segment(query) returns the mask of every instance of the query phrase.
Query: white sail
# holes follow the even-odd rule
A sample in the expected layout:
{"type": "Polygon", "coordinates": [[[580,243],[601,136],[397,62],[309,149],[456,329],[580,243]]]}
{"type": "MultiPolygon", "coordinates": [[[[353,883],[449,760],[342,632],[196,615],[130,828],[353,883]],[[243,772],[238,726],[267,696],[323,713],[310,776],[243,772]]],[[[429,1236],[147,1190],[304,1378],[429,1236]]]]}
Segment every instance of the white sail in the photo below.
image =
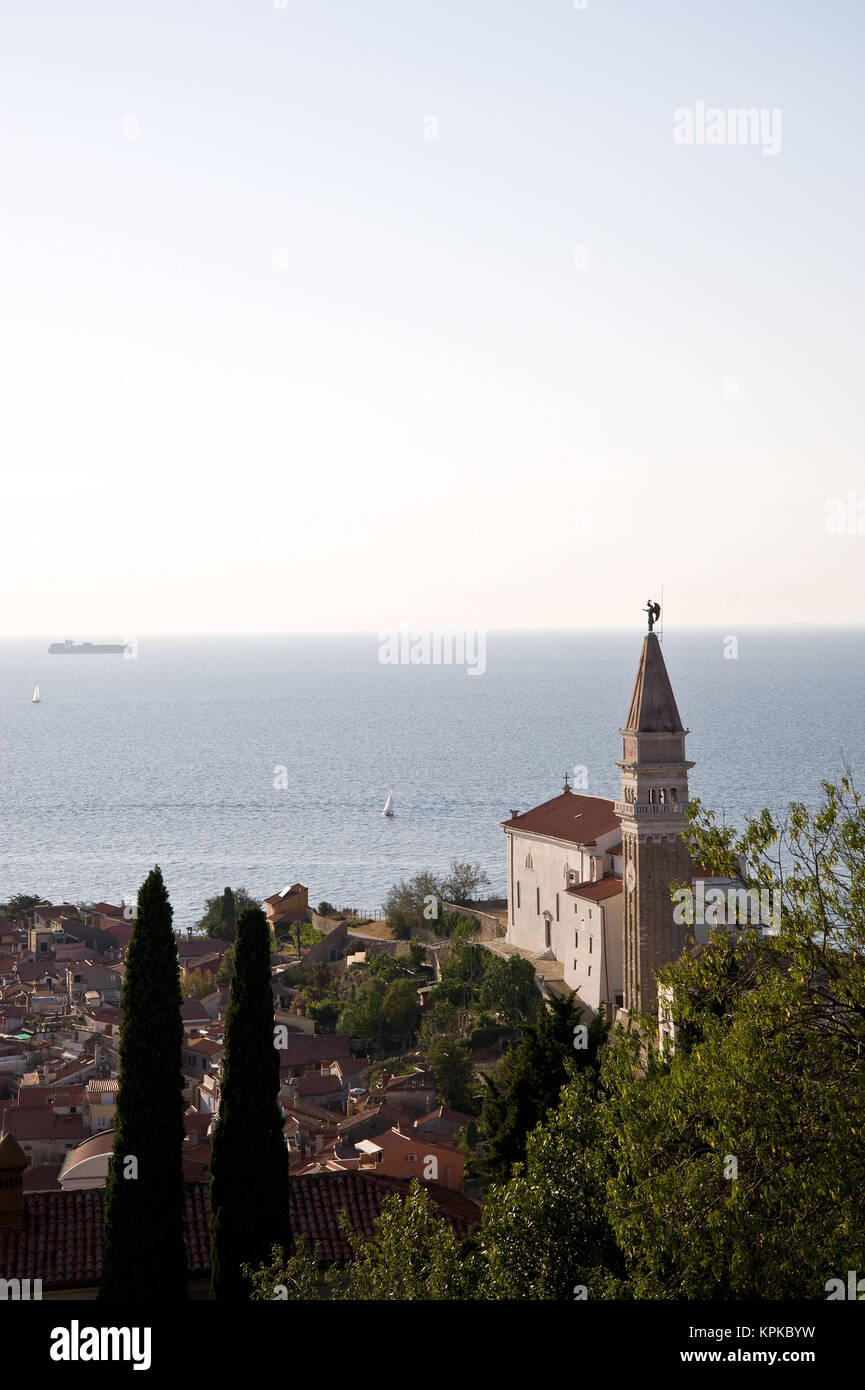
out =
{"type": "Polygon", "coordinates": [[[37,703],[41,702],[41,700],[38,683],[35,687],[32,699],[32,702],[37,703]]]}
{"type": "Polygon", "coordinates": [[[393,816],[393,790],[390,788],[382,814],[382,816],[393,816]]]}

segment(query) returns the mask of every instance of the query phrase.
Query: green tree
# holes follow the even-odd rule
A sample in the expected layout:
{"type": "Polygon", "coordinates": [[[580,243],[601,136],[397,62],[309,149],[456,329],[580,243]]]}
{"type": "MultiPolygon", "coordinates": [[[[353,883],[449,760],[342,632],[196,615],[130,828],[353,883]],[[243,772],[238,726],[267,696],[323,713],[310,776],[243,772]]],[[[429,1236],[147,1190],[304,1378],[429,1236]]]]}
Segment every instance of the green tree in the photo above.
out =
{"type": "Polygon", "coordinates": [[[606,1185],[612,1174],[611,1149],[597,1113],[595,1074],[590,1068],[579,1073],[569,1064],[574,1078],[563,1088],[560,1103],[528,1138],[526,1164],[518,1163],[509,1182],[490,1188],[476,1242],[480,1298],[502,1300],[561,1300],[611,1298],[627,1296],[623,1261],[605,1211],[606,1185]]]}
{"type": "Polygon", "coordinates": [[[18,893],[11,896],[4,908],[5,914],[14,920],[24,919],[30,915],[35,907],[47,903],[46,899],[39,895],[18,893]]]}
{"type": "Polygon", "coordinates": [[[210,936],[234,941],[234,934],[229,937],[224,937],[224,929],[228,925],[223,917],[226,910],[227,894],[231,894],[234,906],[234,920],[235,924],[240,913],[250,908],[260,908],[259,902],[250,896],[244,886],[232,889],[226,888],[222,893],[206,899],[204,913],[195,926],[197,930],[210,936]]]}
{"type": "Polygon", "coordinates": [[[314,1301],[322,1298],[316,1253],[304,1239],[300,1238],[294,1244],[293,1254],[288,1255],[278,1246],[272,1247],[270,1264],[257,1267],[244,1265],[244,1273],[252,1286],[251,1301],[270,1301],[276,1299],[290,1301],[314,1301]]]}
{"type": "Polygon", "coordinates": [[[533,963],[520,955],[513,955],[507,958],[492,956],[485,972],[479,994],[479,1001],[482,1007],[497,1014],[506,1026],[513,1027],[533,1019],[537,1013],[540,1000],[533,963]]]}
{"type": "Polygon", "coordinates": [[[423,1053],[427,1053],[435,1039],[443,1035],[457,1035],[459,1018],[457,1008],[447,998],[439,998],[425,1009],[420,1034],[420,1046],[423,1053]]]}
{"type": "Polygon", "coordinates": [[[306,1015],[315,1021],[317,1030],[322,1033],[334,1033],[340,1013],[340,1006],[335,1000],[326,999],[319,1001],[311,1001],[306,1007],[306,1015]]]}
{"type": "Polygon", "coordinates": [[[471,1053],[466,1043],[457,1037],[445,1035],[433,1038],[423,1055],[425,1063],[432,1069],[435,1075],[439,1102],[449,1107],[472,1115],[477,1109],[476,1094],[477,1086],[471,1053]]]}
{"type": "Polygon", "coordinates": [[[262,1264],[275,1245],[288,1249],[288,1162],[279,1103],[279,1055],[274,1043],[274,1001],[271,988],[269,928],[264,913],[257,907],[241,912],[237,928],[235,980],[226,1020],[222,1094],[212,1145],[211,1168],[211,1288],[214,1299],[242,1301],[250,1297],[250,1286],[240,1266],[262,1264]]]}
{"type": "Polygon", "coordinates": [[[337,1025],[336,1032],[357,1040],[364,1052],[374,1052],[381,1045],[388,1030],[384,1007],[386,988],[383,981],[368,976],[352,989],[352,997],[343,1005],[337,1025]]]}
{"type": "Polygon", "coordinates": [[[794,802],[782,821],[765,811],[739,834],[696,805],[692,811],[692,853],[696,862],[774,893],[775,931],[761,936],[752,925],[716,931],[703,946],[662,972],[678,1037],[673,1056],[645,1052],[636,1036],[618,1040],[604,1068],[610,1099],[605,1108],[609,1135],[616,1134],[617,1172],[609,1190],[609,1214],[637,1297],[744,1299],[824,1298],[826,1280],[865,1265],[865,1160],[861,1142],[865,1113],[865,808],[847,776],[839,784],[823,783],[823,803],[813,812],[794,802]]]}
{"type": "Polygon", "coordinates": [[[224,888],[220,934],[222,939],[232,942],[235,940],[237,911],[235,897],[232,888],[228,886],[224,888]]]}
{"type": "Polygon", "coordinates": [[[402,1039],[403,1049],[408,1046],[409,1041],[414,1032],[419,1020],[420,1008],[416,985],[411,979],[396,979],[389,985],[383,1001],[383,1008],[387,1026],[395,1037],[402,1039]]]}
{"type": "Polygon", "coordinates": [[[408,948],[408,956],[409,964],[412,970],[417,970],[425,963],[427,954],[426,948],[417,938],[413,938],[409,941],[408,948]]]}
{"type": "Polygon", "coordinates": [[[235,970],[235,947],[232,945],[227,948],[223,955],[218,969],[216,978],[218,985],[232,987],[235,970]]]}
{"type": "Polygon", "coordinates": [[[368,967],[370,974],[382,980],[387,984],[404,975],[404,970],[396,958],[385,952],[380,952],[371,958],[368,967]]]}
{"type": "Polygon", "coordinates": [[[387,923],[401,939],[409,939],[413,930],[432,928],[440,913],[443,894],[443,880],[431,871],[426,870],[419,873],[409,880],[404,880],[393,885],[385,900],[383,908],[387,923]]]}
{"type": "Polygon", "coordinates": [[[140,1300],[173,1302],[186,1297],[186,1262],[183,1234],[184,1193],[182,1172],[183,1108],[181,992],[176,942],[172,928],[172,910],[159,866],[153,868],[138,894],[138,909],[127,951],[119,1050],[119,1077],[113,1143],[106,1183],[104,1205],[103,1270],[100,1297],[107,1300],[140,1300]]]}
{"type": "Polygon", "coordinates": [[[582,1010],[572,994],[563,999],[553,998],[547,1007],[540,1010],[535,1023],[520,1044],[501,1059],[492,1077],[484,1077],[487,1087],[481,1114],[481,1127],[486,1137],[487,1167],[491,1175],[500,1180],[508,1177],[514,1164],[525,1160],[527,1136],[558,1102],[560,1092],[570,1073],[568,1064],[597,1069],[600,1050],[609,1031],[602,1013],[581,1026],[582,1010]]]}
{"type": "Polygon", "coordinates": [[[443,883],[443,896],[449,901],[459,905],[470,905],[476,898],[479,888],[489,886],[490,882],[488,875],[480,864],[455,860],[451,862],[449,871],[443,883]]]}
{"type": "Polygon", "coordinates": [[[467,921],[456,927],[451,937],[451,949],[441,968],[441,985],[452,1001],[467,1008],[474,1002],[487,970],[494,959],[490,952],[470,939],[477,931],[477,924],[472,921],[467,921]]]}
{"type": "Polygon", "coordinates": [[[200,1000],[214,993],[218,986],[218,978],[212,974],[200,970],[186,971],[182,985],[185,998],[193,997],[200,1000]]]}
{"type": "Polygon", "coordinates": [[[398,1193],[386,1199],[376,1223],[376,1234],[372,1240],[356,1235],[344,1211],[340,1213],[340,1227],[353,1252],[354,1258],[346,1270],[332,1272],[329,1280],[333,1297],[358,1301],[457,1300],[471,1297],[470,1275],[461,1256],[460,1244],[446,1220],[439,1215],[428,1191],[415,1178],[404,1200],[398,1193]]]}

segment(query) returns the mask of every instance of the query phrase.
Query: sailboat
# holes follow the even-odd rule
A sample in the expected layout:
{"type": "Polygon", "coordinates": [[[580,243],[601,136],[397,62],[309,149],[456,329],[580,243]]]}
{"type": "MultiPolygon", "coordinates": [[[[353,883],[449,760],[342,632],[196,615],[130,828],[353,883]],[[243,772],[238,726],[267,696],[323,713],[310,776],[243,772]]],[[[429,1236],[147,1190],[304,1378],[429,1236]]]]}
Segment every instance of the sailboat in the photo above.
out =
{"type": "Polygon", "coordinates": [[[40,703],[41,700],[38,683],[35,687],[34,692],[32,698],[32,703],[40,703]]]}
{"type": "Polygon", "coordinates": [[[391,787],[388,793],[384,808],[381,814],[385,817],[392,817],[394,813],[393,810],[393,791],[391,787]]]}

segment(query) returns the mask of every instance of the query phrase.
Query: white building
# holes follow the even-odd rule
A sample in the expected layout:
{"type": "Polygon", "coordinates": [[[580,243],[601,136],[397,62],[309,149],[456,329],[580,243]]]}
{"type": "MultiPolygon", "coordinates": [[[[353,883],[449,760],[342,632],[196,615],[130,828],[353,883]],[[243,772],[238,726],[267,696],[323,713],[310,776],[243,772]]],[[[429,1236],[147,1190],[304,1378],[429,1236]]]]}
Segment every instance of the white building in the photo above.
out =
{"type": "Polygon", "coordinates": [[[522,953],[561,963],[564,987],[595,1013],[603,1004],[608,1019],[618,1012],[659,1013],[663,1045],[676,1044],[667,995],[658,998],[657,973],[689,948],[705,942],[712,927],[725,925],[734,933],[748,920],[770,930],[771,904],[748,894],[740,881],[715,877],[692,862],[687,843],[690,761],[685,756],[685,735],[653,622],[660,609],[650,603],[649,631],[645,637],[623,735],[620,801],[573,793],[566,776],[562,794],[502,823],[507,843],[508,943],[522,953]]]}
{"type": "Polygon", "coordinates": [[[508,921],[507,941],[518,948],[562,962],[565,986],[595,1013],[603,1003],[610,1018],[623,1001],[623,930],[622,839],[620,823],[611,800],[574,793],[566,780],[562,794],[520,815],[514,811],[503,825],[507,842],[508,921]]]}

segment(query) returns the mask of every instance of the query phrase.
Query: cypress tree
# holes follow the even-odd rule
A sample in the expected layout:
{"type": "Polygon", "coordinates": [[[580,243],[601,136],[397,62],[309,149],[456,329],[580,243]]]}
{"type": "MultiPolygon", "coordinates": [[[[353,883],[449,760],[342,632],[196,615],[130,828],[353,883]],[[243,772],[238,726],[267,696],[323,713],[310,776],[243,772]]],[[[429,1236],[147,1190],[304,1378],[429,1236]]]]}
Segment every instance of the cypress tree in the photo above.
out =
{"type": "Polygon", "coordinates": [[[211,1154],[211,1235],[212,1297],[221,1300],[248,1300],[252,1289],[240,1269],[243,1262],[255,1267],[270,1261],[273,1246],[288,1247],[288,1159],[279,1104],[279,1054],[274,1044],[274,1005],[270,967],[270,933],[265,914],[257,907],[244,910],[238,918],[231,1003],[227,1012],[221,1097],[211,1154]]]}
{"type": "Polygon", "coordinates": [[[119,1078],[113,1144],[105,1190],[103,1273],[100,1298],[114,1300],[176,1301],[186,1297],[186,1262],[183,1231],[184,1193],[182,1172],[183,1108],[181,993],[176,942],[172,929],[172,910],[161,872],[157,865],[146,879],[138,894],[138,911],[127,951],[119,1051],[119,1078]]]}
{"type": "Polygon", "coordinates": [[[223,894],[222,915],[222,925],[221,932],[224,939],[233,942],[236,934],[236,907],[234,895],[231,887],[226,887],[223,894]]]}

